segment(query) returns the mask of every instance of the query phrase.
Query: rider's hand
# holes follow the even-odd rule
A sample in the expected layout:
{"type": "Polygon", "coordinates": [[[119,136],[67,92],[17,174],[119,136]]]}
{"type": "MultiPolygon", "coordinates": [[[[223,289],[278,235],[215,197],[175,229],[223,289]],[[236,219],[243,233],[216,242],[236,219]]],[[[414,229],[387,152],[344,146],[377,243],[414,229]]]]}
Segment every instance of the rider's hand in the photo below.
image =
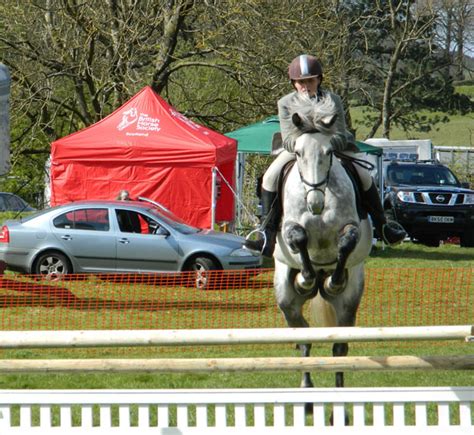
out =
{"type": "Polygon", "coordinates": [[[334,151],[344,151],[347,147],[347,138],[345,134],[340,133],[336,133],[331,137],[330,142],[331,146],[332,144],[333,150],[334,151]]]}

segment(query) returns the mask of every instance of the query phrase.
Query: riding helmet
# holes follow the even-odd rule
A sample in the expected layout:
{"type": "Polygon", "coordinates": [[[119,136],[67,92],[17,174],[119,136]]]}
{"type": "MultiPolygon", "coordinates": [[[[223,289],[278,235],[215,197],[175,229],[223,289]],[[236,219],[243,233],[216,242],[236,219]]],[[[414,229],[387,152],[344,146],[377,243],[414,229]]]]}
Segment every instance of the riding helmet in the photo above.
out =
{"type": "Polygon", "coordinates": [[[323,72],[321,63],[317,59],[316,57],[309,55],[301,55],[292,60],[289,66],[288,71],[289,76],[290,80],[300,80],[315,77],[322,76],[323,72]]]}

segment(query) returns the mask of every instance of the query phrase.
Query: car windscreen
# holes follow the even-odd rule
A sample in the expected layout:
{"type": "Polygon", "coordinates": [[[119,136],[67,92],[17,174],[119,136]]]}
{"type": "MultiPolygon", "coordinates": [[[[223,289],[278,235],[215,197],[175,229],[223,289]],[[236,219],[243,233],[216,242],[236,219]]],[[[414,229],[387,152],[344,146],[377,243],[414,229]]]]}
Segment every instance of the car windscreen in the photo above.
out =
{"type": "Polygon", "coordinates": [[[172,213],[152,208],[151,207],[148,211],[162,221],[166,225],[184,234],[191,234],[196,233],[200,231],[200,229],[191,226],[187,224],[178,217],[172,213]]]}
{"type": "Polygon", "coordinates": [[[427,186],[459,186],[459,182],[453,173],[447,168],[442,166],[402,165],[396,165],[387,169],[387,178],[390,184],[395,185],[405,185],[418,186],[422,185],[427,186]]]}

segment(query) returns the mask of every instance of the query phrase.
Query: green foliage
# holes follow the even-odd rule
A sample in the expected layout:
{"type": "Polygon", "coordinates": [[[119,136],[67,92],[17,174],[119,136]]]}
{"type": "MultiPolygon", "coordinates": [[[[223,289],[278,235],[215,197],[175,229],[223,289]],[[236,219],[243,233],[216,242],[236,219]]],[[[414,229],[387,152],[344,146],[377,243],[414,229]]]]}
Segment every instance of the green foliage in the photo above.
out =
{"type": "Polygon", "coordinates": [[[14,212],[11,211],[7,212],[0,212],[0,225],[4,223],[5,221],[13,219],[17,220],[32,214],[33,212],[14,212]]]}
{"type": "Polygon", "coordinates": [[[45,167],[46,161],[49,155],[44,153],[35,154],[25,153],[22,153],[13,155],[11,169],[8,175],[0,178],[0,191],[10,192],[18,195],[32,206],[38,208],[42,208],[44,204],[44,191],[46,175],[46,171],[45,167]]]}

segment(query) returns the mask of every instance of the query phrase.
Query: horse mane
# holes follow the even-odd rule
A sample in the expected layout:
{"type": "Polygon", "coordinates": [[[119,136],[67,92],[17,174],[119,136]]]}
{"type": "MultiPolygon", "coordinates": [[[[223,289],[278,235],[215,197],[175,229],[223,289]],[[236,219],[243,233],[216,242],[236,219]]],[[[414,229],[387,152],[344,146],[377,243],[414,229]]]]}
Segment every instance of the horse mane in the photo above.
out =
{"type": "Polygon", "coordinates": [[[317,131],[324,134],[330,135],[336,133],[334,123],[337,112],[336,106],[333,99],[329,94],[325,94],[322,98],[316,99],[312,99],[305,97],[295,99],[289,108],[288,123],[290,127],[289,136],[295,140],[300,136],[305,133],[317,131]],[[297,114],[301,122],[297,125],[292,121],[294,114],[297,114]]]}

